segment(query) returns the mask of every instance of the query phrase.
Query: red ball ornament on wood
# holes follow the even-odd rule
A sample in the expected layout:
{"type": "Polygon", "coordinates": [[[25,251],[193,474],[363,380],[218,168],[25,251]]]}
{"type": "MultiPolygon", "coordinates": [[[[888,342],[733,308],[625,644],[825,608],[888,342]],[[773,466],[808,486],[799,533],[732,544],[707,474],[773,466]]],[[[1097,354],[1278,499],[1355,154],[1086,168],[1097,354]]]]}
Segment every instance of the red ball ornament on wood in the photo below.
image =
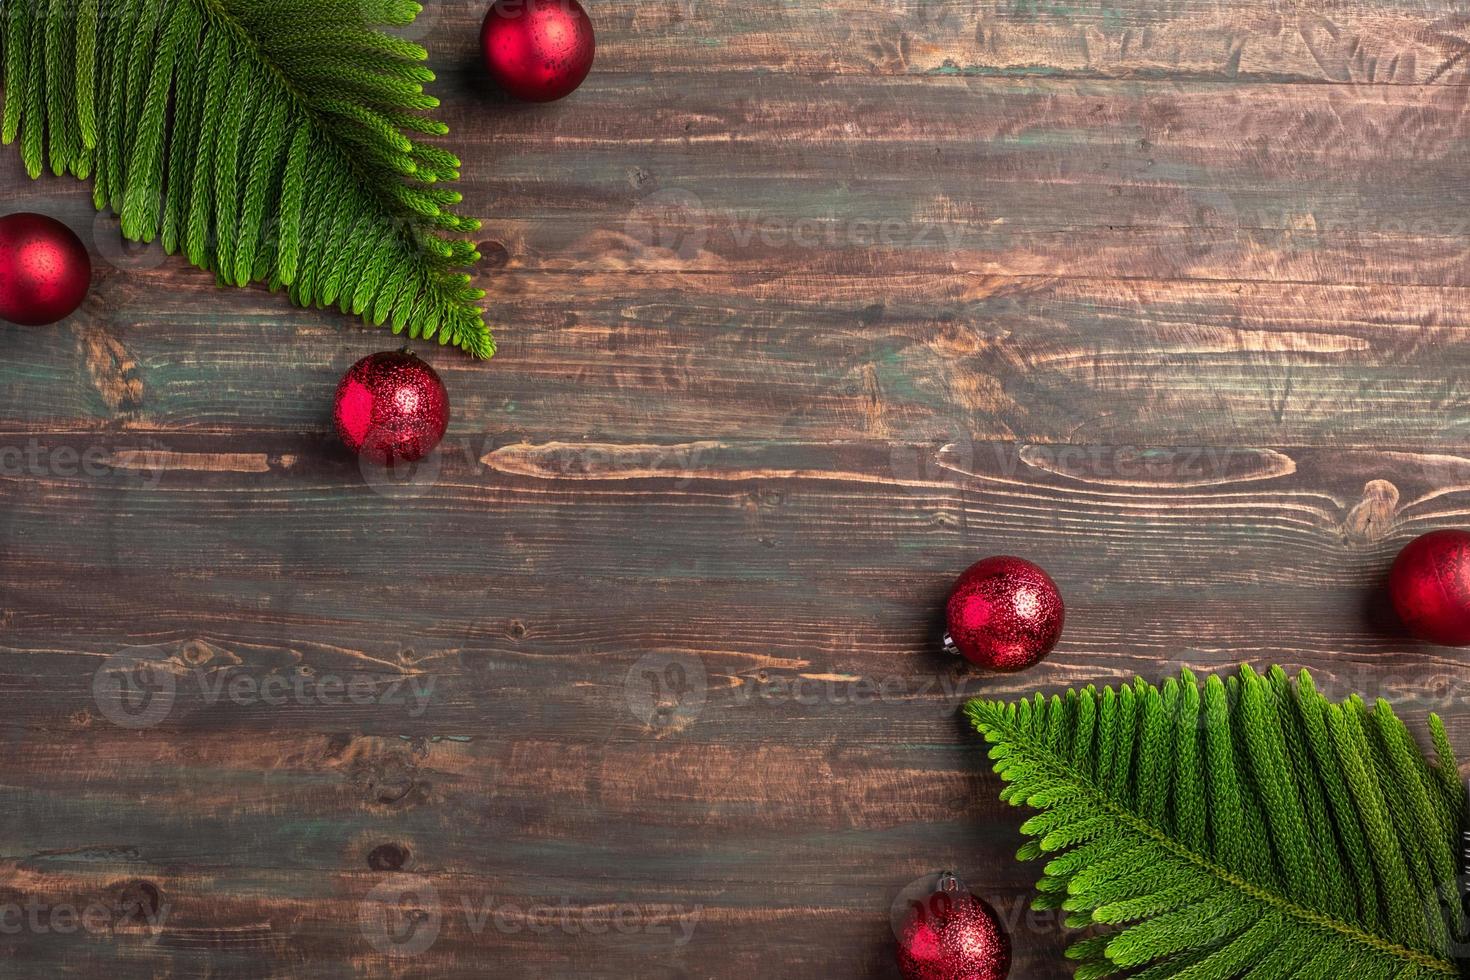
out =
{"type": "Polygon", "coordinates": [[[1017,671],[1033,666],[1050,652],[1061,636],[1064,622],[1064,603],[1055,582],[1038,565],[1013,556],[994,556],[975,563],[959,577],[948,599],[946,609],[948,633],[945,639],[946,648],[985,668],[1000,671],[1017,671]]]}
{"type": "Polygon", "coordinates": [[[1400,552],[1391,569],[1389,584],[1392,601],[1398,614],[1413,635],[1429,642],[1450,646],[1470,646],[1470,532],[1454,529],[1429,532],[1413,540],[1400,552]]]}
{"type": "Polygon", "coordinates": [[[595,56],[595,39],[591,19],[577,0],[495,0],[482,24],[481,43],[485,65],[492,78],[509,94],[524,101],[547,102],[562,98],[576,89],[589,73],[595,56]]]}
{"type": "Polygon", "coordinates": [[[87,250],[75,233],[62,222],[42,214],[23,212],[0,217],[0,318],[24,325],[46,325],[64,319],[80,306],[90,287],[92,268],[87,250]]]}
{"type": "Polygon", "coordinates": [[[941,875],[936,891],[925,899],[914,903],[899,933],[899,965],[904,980],[1005,980],[1009,973],[1012,956],[1011,941],[994,909],[982,899],[974,895],[951,872],[941,875]]]}
{"type": "Polygon", "coordinates": [[[412,353],[402,350],[373,354],[355,363],[338,385],[334,406],[334,420],[341,439],[356,455],[382,465],[419,461],[437,446],[448,427],[449,407],[447,392],[435,370],[412,353]]]}

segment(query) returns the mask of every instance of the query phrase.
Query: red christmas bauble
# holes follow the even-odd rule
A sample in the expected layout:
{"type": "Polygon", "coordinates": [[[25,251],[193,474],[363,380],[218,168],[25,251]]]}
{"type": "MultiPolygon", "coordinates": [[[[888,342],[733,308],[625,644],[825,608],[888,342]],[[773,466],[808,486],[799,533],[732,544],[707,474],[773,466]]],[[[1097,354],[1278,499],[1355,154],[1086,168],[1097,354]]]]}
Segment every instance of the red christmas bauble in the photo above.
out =
{"type": "Polygon", "coordinates": [[[589,73],[594,59],[595,41],[592,22],[578,0],[495,0],[482,24],[481,41],[484,62],[492,78],[512,96],[526,101],[545,102],[562,98],[576,89],[589,73]]]}
{"type": "Polygon", "coordinates": [[[64,319],[77,309],[87,294],[91,279],[91,260],[83,243],[69,227],[56,219],[38,213],[22,212],[0,217],[0,318],[24,325],[45,325],[64,319]]]}
{"type": "Polygon", "coordinates": [[[335,427],[346,446],[361,457],[382,465],[418,461],[436,447],[447,429],[449,410],[448,394],[437,373],[415,355],[404,350],[377,353],[361,359],[345,374],[336,391],[334,410],[335,427]]]}
{"type": "Polygon", "coordinates": [[[925,899],[914,903],[902,926],[899,939],[899,966],[905,980],[1004,980],[1009,973],[1012,955],[1011,941],[994,909],[985,901],[972,893],[950,872],[941,876],[937,891],[925,899]]]}
{"type": "Polygon", "coordinates": [[[1018,557],[994,556],[973,564],[959,577],[946,603],[947,630],[946,645],[977,665],[999,671],[1018,671],[1032,666],[1048,655],[1059,639],[1064,625],[1064,604],[1056,584],[1039,566],[1018,557]]]}
{"type": "Polygon", "coordinates": [[[1427,533],[1413,540],[1400,552],[1391,569],[1389,587],[1395,609],[1412,634],[1423,640],[1449,646],[1470,646],[1470,531],[1447,529],[1427,533]]]}

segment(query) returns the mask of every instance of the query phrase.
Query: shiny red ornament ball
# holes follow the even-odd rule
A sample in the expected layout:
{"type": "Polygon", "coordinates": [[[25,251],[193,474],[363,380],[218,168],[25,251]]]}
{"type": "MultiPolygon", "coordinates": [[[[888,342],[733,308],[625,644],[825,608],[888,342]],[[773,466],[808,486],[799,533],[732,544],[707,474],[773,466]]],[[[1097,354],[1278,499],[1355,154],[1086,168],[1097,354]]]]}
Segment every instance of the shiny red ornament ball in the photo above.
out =
{"type": "Polygon", "coordinates": [[[577,0],[495,0],[482,24],[481,43],[484,61],[490,75],[505,90],[518,99],[535,102],[547,102],[562,98],[576,89],[589,73],[594,59],[595,41],[591,19],[577,0]]]}
{"type": "Polygon", "coordinates": [[[899,965],[904,980],[1004,980],[1009,974],[1012,956],[1011,940],[995,910],[986,901],[971,893],[951,872],[941,875],[936,891],[922,901],[914,901],[901,929],[899,939],[899,965]]]}
{"type": "Polygon", "coordinates": [[[1470,531],[1447,529],[1427,533],[1413,540],[1400,552],[1391,569],[1389,587],[1394,607],[1412,634],[1423,640],[1449,646],[1470,646],[1470,531]]]}
{"type": "Polygon", "coordinates": [[[26,325],[46,325],[64,319],[80,306],[90,287],[92,268],[87,250],[76,234],[64,223],[43,214],[23,212],[0,217],[0,319],[26,325]]]}
{"type": "Polygon", "coordinates": [[[448,394],[437,373],[415,355],[404,350],[377,353],[361,359],[345,374],[336,391],[333,418],[342,441],[358,456],[382,465],[420,460],[437,446],[447,429],[449,410],[448,394]]]}
{"type": "Polygon", "coordinates": [[[946,603],[947,632],[945,647],[959,653],[974,664],[997,671],[1017,671],[1033,666],[1049,653],[1061,637],[1064,621],[1064,604],[1056,584],[1039,566],[1015,556],[994,556],[973,564],[959,577],[946,603]]]}

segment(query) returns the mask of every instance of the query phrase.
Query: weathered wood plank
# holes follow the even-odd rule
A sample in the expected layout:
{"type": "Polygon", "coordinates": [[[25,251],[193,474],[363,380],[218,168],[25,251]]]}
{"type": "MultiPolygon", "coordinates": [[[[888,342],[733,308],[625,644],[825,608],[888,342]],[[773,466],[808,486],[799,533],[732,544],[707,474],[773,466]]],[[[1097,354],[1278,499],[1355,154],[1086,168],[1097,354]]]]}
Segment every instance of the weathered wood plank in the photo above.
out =
{"type": "MultiPolygon", "coordinates": [[[[464,151],[485,159],[466,167],[467,209],[482,216],[490,264],[584,272],[670,270],[843,273],[972,271],[986,274],[1464,285],[1467,196],[1459,165],[1467,87],[1152,84],[1124,81],[768,77],[733,97],[722,79],[690,74],[678,82],[600,76],[551,117],[485,116],[483,106],[450,109],[464,151]],[[651,106],[613,139],[609,126],[632,97],[651,106]],[[811,167],[813,145],[825,146],[823,167],[811,167]]],[[[52,180],[29,190],[28,199],[88,230],[106,253],[118,253],[115,222],[92,220],[85,187],[52,180]]],[[[121,263],[121,278],[148,271],[210,286],[210,279],[155,251],[121,263]]],[[[19,163],[6,156],[5,172],[20,181],[19,163]]]]}
{"type": "MultiPolygon", "coordinates": [[[[502,353],[491,369],[425,348],[448,381],[457,411],[447,452],[476,460],[499,446],[521,442],[699,444],[710,439],[739,442],[918,441],[958,434],[981,440],[1153,445],[1401,446],[1459,453],[1467,445],[1460,349],[1466,343],[1470,296],[1464,289],[990,277],[981,275],[855,277],[645,274],[572,277],[505,272],[495,282],[494,302],[507,327],[502,353]]],[[[0,449],[22,456],[0,472],[22,482],[32,439],[73,431],[98,434],[73,450],[197,452],[191,467],[252,466],[266,479],[320,456],[355,472],[320,424],[339,372],[369,348],[387,344],[326,314],[286,315],[265,293],[231,301],[238,313],[201,323],[193,313],[214,291],[204,288],[112,293],[113,310],[66,330],[0,329],[15,354],[0,400],[8,423],[0,449]],[[197,455],[198,439],[227,432],[240,436],[213,447],[218,464],[197,455]]]]}
{"type": "MultiPolygon", "coordinates": [[[[709,70],[851,74],[932,72],[1006,76],[1067,75],[1288,80],[1318,83],[1464,84],[1467,29],[1461,10],[1443,0],[1421,5],[1309,2],[1289,9],[1263,3],[1229,4],[1213,0],[1116,0],[1071,4],[1002,0],[959,5],[919,0],[844,0],[831,4],[721,0],[619,0],[598,5],[598,72],[675,71],[690,65],[709,70]]],[[[429,6],[436,56],[446,65],[472,62],[480,5],[446,2],[429,6]]]]}
{"type": "Polygon", "coordinates": [[[1470,464],[1458,457],[1377,451],[997,444],[951,440],[940,443],[676,447],[677,457],[652,459],[647,446],[509,444],[472,463],[447,456],[437,482],[417,486],[411,502],[358,487],[356,468],[291,475],[200,468],[164,473],[156,486],[99,488],[71,479],[33,481],[44,490],[6,514],[4,716],[22,727],[76,731],[109,724],[94,698],[93,675],[120,648],[151,644],[178,679],[169,730],[222,725],[266,733],[286,717],[292,730],[438,737],[472,735],[491,724],[546,738],[643,738],[650,727],[633,706],[647,686],[629,675],[646,652],[675,657],[706,676],[707,703],[690,738],[743,744],[827,742],[829,719],[848,741],[925,741],[937,717],[952,715],[965,696],[1150,673],[1163,663],[1215,669],[1272,659],[1324,671],[1329,689],[1391,688],[1407,708],[1450,710],[1465,675],[1457,661],[1405,639],[1383,607],[1378,585],[1397,546],[1418,531],[1464,519],[1470,464]],[[978,556],[1022,551],[1054,570],[1075,610],[1062,648],[1045,667],[1018,677],[982,678],[938,657],[934,616],[953,573],[978,556]],[[313,692],[321,677],[374,679],[367,704],[313,692]],[[106,498],[126,502],[101,534],[66,534],[67,515],[105,511],[106,498]],[[267,681],[308,689],[274,706],[257,686],[267,681]],[[94,586],[82,596],[67,587],[80,574],[94,586]],[[407,528],[398,515],[408,502],[416,509],[407,528]],[[240,700],[225,684],[247,684],[240,700]]]}
{"type": "Polygon", "coordinates": [[[0,974],[28,977],[893,977],[888,909],[906,883],[946,865],[966,873],[1012,923],[1019,980],[1065,976],[1057,923],[1024,916],[1035,869],[1012,862],[1019,821],[954,712],[963,699],[1254,662],[1310,667],[1328,692],[1389,696],[1410,719],[1441,710],[1457,745],[1470,741],[1470,666],[1453,652],[1412,643],[1385,608],[1380,580],[1395,550],[1416,532],[1469,521],[1465,128],[1467,22],[1453,5],[1350,2],[1283,8],[1192,0],[1085,5],[679,0],[598,4],[599,66],[575,98],[550,107],[511,106],[487,90],[474,63],[480,4],[440,0],[409,33],[430,43],[481,238],[502,353],[490,366],[422,347],[450,384],[456,417],[439,460],[406,490],[372,485],[329,437],[325,408],[342,369],[389,338],[255,290],[225,291],[155,251],[125,254],[79,184],[25,181],[13,153],[0,155],[3,204],[62,214],[97,247],[98,281],[84,311],[63,328],[0,328],[0,907],[104,907],[102,930],[0,929],[0,974]],[[954,572],[982,554],[1023,552],[1052,570],[1069,600],[1069,630],[1052,659],[1020,677],[981,677],[936,652],[937,611],[954,572]],[[122,728],[94,687],[99,669],[140,644],[174,683],[172,699],[152,727],[122,728]],[[393,957],[374,944],[373,914],[422,904],[399,890],[418,881],[436,889],[440,934],[421,955],[393,957]],[[157,931],[136,917],[161,902],[169,911],[157,931]],[[700,909],[687,943],[677,922],[700,909]]]}

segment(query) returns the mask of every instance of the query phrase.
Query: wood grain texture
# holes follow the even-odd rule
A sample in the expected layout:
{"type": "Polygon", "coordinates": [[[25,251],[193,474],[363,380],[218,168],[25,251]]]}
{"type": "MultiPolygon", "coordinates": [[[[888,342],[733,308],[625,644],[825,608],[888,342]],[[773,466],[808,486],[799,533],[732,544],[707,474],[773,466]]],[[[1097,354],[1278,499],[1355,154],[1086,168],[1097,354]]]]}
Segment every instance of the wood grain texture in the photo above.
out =
{"type": "Polygon", "coordinates": [[[1440,710],[1461,750],[1470,750],[1470,664],[1404,637],[1382,597],[1394,551],[1423,530],[1470,523],[1470,297],[1466,106],[1470,23],[1452,3],[1119,1],[1065,5],[1013,0],[672,0],[595,3],[600,61],[579,93],[555,106],[513,106],[486,89],[474,63],[481,2],[431,0],[413,34],[431,48],[482,245],[501,354],[488,365],[423,347],[450,387],[456,414],[440,456],[403,486],[366,476],[327,433],[328,400],[342,370],[389,339],[258,290],[227,291],[154,250],[125,250],[83,186],[25,179],[12,153],[0,158],[0,204],[61,215],[94,246],[98,279],[84,309],[64,326],[0,330],[0,976],[24,978],[893,978],[890,905],[920,875],[953,866],[999,906],[1016,938],[1016,980],[1068,977],[1058,922],[1026,910],[1036,869],[1012,862],[1020,821],[955,712],[966,697],[1275,662],[1312,668],[1327,692],[1390,696],[1409,717],[1440,710]],[[937,654],[938,610],[953,575],[978,556],[1021,552],[1050,569],[1068,598],[1068,633],[1050,660],[1022,676],[980,677],[937,654]],[[167,711],[142,728],[108,715],[105,685],[141,660],[167,711]]]}

